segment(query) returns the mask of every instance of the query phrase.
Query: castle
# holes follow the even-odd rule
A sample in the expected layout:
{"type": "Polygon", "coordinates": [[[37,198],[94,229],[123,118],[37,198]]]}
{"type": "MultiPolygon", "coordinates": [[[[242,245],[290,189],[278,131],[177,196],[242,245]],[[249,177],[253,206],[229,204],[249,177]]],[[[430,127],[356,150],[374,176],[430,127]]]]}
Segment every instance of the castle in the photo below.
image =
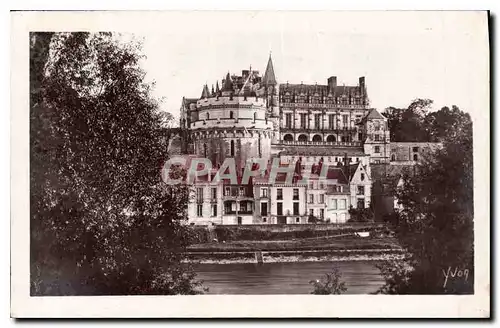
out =
{"type": "MultiPolygon", "coordinates": [[[[365,77],[359,77],[359,85],[352,86],[338,85],[336,76],[329,77],[325,85],[279,84],[275,75],[272,59],[270,55],[263,77],[254,69],[242,70],[241,75],[227,73],[221,82],[210,88],[204,84],[200,98],[183,98],[180,113],[180,126],[175,135],[170,141],[170,149],[174,152],[210,159],[215,173],[227,158],[233,158],[237,172],[240,177],[249,160],[262,159],[267,163],[279,159],[280,172],[273,181],[268,180],[271,168],[263,169],[263,176],[251,180],[250,185],[243,185],[225,180],[215,183],[208,179],[196,179],[193,188],[193,197],[188,206],[189,224],[303,224],[321,221],[341,223],[349,220],[349,208],[369,208],[372,197],[372,182],[371,165],[387,165],[399,162],[402,144],[391,148],[387,119],[375,109],[370,108],[365,77]],[[284,173],[288,169],[296,176],[291,182],[284,178],[284,173]],[[295,178],[303,174],[305,169],[308,174],[307,181],[295,178]],[[324,175],[319,173],[325,167],[324,175]]],[[[418,144],[412,147],[415,153],[404,157],[405,161],[413,162],[418,160],[418,144]]]]}

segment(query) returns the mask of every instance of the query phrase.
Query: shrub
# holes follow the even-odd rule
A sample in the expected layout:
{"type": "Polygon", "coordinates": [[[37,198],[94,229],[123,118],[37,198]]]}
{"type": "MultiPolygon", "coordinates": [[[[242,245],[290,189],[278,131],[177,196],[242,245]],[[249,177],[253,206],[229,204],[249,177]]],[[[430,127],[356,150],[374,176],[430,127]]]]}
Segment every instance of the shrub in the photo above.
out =
{"type": "Polygon", "coordinates": [[[325,274],[321,279],[315,280],[311,280],[309,283],[313,285],[314,289],[310,294],[320,295],[341,294],[347,292],[347,287],[345,287],[345,283],[341,281],[341,274],[338,268],[334,267],[331,273],[325,274]]]}

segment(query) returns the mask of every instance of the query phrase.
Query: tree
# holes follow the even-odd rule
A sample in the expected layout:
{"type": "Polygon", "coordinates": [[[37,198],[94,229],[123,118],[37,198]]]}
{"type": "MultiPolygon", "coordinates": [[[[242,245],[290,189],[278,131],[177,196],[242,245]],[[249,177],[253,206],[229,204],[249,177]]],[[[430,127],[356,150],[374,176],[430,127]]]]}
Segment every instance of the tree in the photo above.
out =
{"type": "Polygon", "coordinates": [[[386,263],[382,271],[388,282],[381,292],[429,294],[464,294],[473,293],[474,252],[473,233],[473,166],[472,143],[472,123],[468,114],[458,111],[456,117],[462,117],[445,128],[447,136],[443,140],[443,149],[437,150],[433,157],[428,157],[416,167],[417,174],[405,174],[403,178],[403,186],[396,194],[403,208],[397,215],[396,234],[401,243],[408,251],[408,256],[404,263],[386,263]],[[469,273],[468,279],[455,279],[445,280],[446,270],[467,269],[469,273]]]}
{"type": "Polygon", "coordinates": [[[159,103],[151,95],[152,86],[143,82],[145,73],[140,69],[140,44],[133,42],[122,42],[109,33],[32,33],[30,57],[31,85],[30,138],[31,240],[31,291],[33,295],[72,295],[190,294],[199,292],[199,282],[194,281],[194,273],[180,262],[188,241],[182,221],[186,218],[186,207],[189,191],[185,185],[167,186],[161,182],[161,168],[168,155],[163,140],[166,115],[159,111],[159,103]]]}
{"type": "Polygon", "coordinates": [[[311,294],[321,295],[338,294],[346,293],[347,289],[344,282],[341,281],[341,274],[338,268],[334,267],[331,273],[325,274],[321,279],[315,280],[311,280],[309,283],[313,285],[314,289],[311,294]]]}
{"type": "Polygon", "coordinates": [[[428,99],[416,99],[406,108],[400,109],[402,108],[389,107],[382,113],[388,120],[388,125],[390,132],[390,137],[391,141],[405,142],[418,141],[429,141],[428,129],[425,123],[425,119],[427,112],[433,101],[428,99]]]}
{"type": "Polygon", "coordinates": [[[349,211],[350,217],[349,222],[373,222],[374,220],[374,216],[373,212],[371,208],[354,208],[350,205],[349,211]]]}

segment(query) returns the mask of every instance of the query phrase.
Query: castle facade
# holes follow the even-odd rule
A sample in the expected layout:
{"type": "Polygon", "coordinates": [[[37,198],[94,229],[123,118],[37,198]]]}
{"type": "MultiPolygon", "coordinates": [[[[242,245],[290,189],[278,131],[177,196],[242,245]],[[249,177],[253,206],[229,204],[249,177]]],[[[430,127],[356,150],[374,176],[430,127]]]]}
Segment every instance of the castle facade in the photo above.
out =
{"type": "MultiPolygon", "coordinates": [[[[262,176],[250,179],[250,186],[226,180],[214,182],[209,178],[199,178],[194,181],[192,201],[188,205],[189,224],[304,224],[320,221],[343,223],[349,220],[349,208],[370,208],[372,189],[371,164],[389,164],[401,156],[402,145],[391,146],[387,119],[376,110],[370,107],[365,77],[360,77],[357,86],[338,85],[336,76],[329,77],[325,85],[289,84],[279,84],[275,74],[272,59],[270,55],[264,75],[260,75],[258,70],[242,70],[241,75],[227,73],[224,78],[210,88],[204,84],[200,98],[183,98],[180,113],[180,126],[171,142],[171,151],[196,157],[209,159],[212,165],[212,177],[227,159],[234,159],[235,169],[240,178],[246,166],[257,158],[267,163],[278,160],[280,166],[289,168],[294,177],[291,182],[283,177],[283,170],[273,179],[269,179],[272,168],[262,168],[262,176]]],[[[417,160],[413,153],[408,156],[403,156],[405,161],[417,160]]],[[[418,149],[418,145],[413,145],[412,150],[418,149]]]]}

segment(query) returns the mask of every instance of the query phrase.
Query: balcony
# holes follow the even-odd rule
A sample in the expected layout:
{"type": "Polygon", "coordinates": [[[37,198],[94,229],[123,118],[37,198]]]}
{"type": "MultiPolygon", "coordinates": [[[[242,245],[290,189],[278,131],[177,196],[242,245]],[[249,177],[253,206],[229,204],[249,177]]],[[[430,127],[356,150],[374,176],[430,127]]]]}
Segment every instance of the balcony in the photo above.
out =
{"type": "Polygon", "coordinates": [[[281,141],[281,145],[292,146],[336,146],[355,147],[359,147],[362,145],[361,142],[356,141],[354,142],[328,142],[320,141],[322,142],[304,141],[281,141]]]}

